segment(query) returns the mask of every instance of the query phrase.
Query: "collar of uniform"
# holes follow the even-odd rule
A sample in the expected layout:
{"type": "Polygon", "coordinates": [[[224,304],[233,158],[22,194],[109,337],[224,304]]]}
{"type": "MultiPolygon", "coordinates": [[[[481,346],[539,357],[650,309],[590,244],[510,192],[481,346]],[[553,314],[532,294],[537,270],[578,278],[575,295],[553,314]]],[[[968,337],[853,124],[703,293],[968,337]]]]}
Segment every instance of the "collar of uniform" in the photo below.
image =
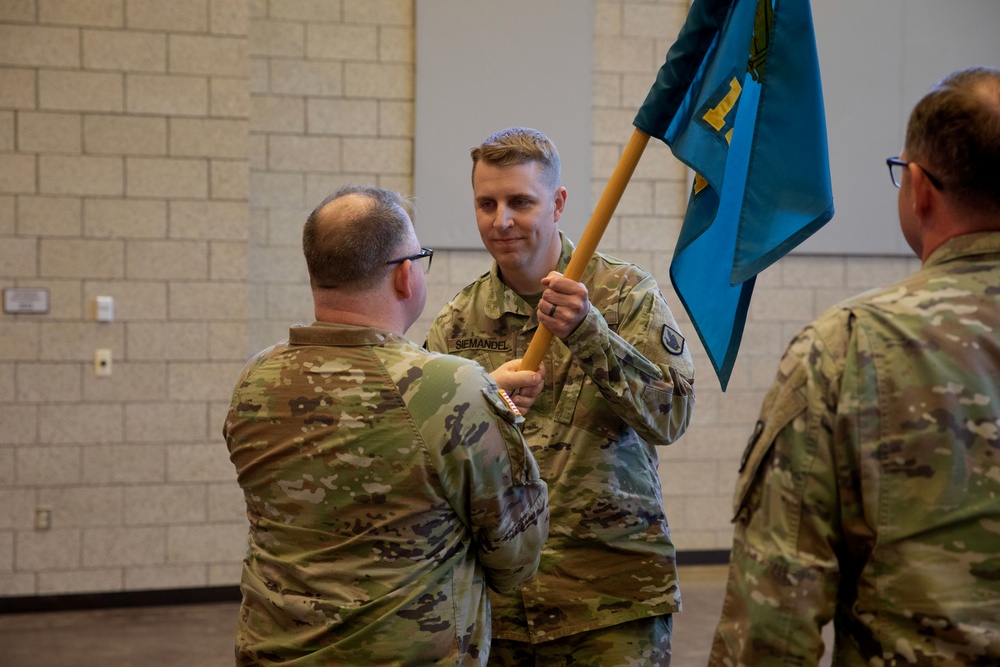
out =
{"type": "Polygon", "coordinates": [[[977,255],[1000,255],[1000,230],[967,234],[949,239],[936,249],[932,253],[923,264],[924,268],[955,260],[977,255]]]}
{"type": "MultiPolygon", "coordinates": [[[[484,308],[486,316],[492,319],[499,319],[503,314],[510,313],[530,317],[535,315],[534,309],[519,295],[508,287],[500,278],[498,263],[494,260],[490,273],[491,288],[484,308]]],[[[573,243],[560,231],[561,251],[556,271],[565,272],[575,247],[573,243]]]]}
{"type": "Polygon", "coordinates": [[[404,340],[397,335],[385,330],[369,327],[318,321],[308,326],[297,325],[290,328],[288,341],[290,345],[360,346],[370,345],[381,346],[393,342],[399,342],[404,340]]]}

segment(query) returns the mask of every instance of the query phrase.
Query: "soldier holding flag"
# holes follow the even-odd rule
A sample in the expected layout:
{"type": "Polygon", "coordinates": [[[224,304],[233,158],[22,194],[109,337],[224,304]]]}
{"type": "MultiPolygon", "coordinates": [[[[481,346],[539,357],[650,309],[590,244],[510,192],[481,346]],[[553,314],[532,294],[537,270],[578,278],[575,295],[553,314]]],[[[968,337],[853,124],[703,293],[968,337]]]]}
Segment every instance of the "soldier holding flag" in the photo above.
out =
{"type": "MultiPolygon", "coordinates": [[[[472,151],[474,208],[482,241],[495,260],[490,271],[462,290],[440,313],[428,332],[427,349],[473,358],[491,371],[523,355],[541,323],[557,338],[544,357],[544,386],[528,385],[514,399],[527,414],[523,432],[549,488],[551,527],[537,575],[512,594],[491,594],[494,639],[489,664],[506,665],[561,664],[571,657],[575,664],[670,665],[672,613],[681,609],[673,546],[662,502],[656,447],[676,441],[687,428],[694,402],[692,361],[687,345],[654,278],[637,266],[599,253],[590,258],[580,282],[562,276],[575,247],[557,228],[568,195],[559,178],[559,158],[555,147],[545,135],[527,128],[511,128],[495,133],[472,151]]],[[[519,375],[494,371],[494,378],[509,391],[521,388],[504,377],[527,377],[523,370],[519,375]]]]}

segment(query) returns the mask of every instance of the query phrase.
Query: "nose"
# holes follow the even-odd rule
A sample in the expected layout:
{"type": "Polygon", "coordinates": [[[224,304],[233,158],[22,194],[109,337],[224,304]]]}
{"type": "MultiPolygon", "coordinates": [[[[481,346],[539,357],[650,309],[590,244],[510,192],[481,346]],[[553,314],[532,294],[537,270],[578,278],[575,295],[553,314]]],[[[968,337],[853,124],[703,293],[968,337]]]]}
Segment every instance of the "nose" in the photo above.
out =
{"type": "Polygon", "coordinates": [[[495,228],[503,230],[509,228],[513,225],[512,212],[505,206],[500,203],[497,207],[493,225],[495,228]]]}

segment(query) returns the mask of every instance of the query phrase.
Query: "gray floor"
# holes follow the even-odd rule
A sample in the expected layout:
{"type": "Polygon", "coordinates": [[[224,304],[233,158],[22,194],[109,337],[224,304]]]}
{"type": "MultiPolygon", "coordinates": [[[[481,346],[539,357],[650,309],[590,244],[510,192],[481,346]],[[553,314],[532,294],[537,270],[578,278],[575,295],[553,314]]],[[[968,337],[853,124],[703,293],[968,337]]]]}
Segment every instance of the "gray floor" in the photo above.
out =
{"type": "MultiPolygon", "coordinates": [[[[233,639],[238,604],[196,604],[123,609],[0,615],[0,664],[5,667],[220,667],[233,665],[233,639]]],[[[687,567],[680,570],[685,612],[675,615],[673,667],[702,667],[706,665],[712,635],[721,607],[725,575],[725,567],[687,567]]]]}

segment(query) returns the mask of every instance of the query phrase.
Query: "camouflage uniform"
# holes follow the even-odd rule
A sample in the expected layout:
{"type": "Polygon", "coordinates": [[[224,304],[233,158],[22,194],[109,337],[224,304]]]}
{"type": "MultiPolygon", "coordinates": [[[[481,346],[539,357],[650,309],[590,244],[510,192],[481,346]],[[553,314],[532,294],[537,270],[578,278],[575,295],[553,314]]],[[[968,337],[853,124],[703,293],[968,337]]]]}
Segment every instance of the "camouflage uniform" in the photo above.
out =
{"type": "Polygon", "coordinates": [[[672,614],[663,614],[594,629],[537,644],[494,638],[489,658],[489,665],[527,667],[670,667],[672,655],[672,614]]]}
{"type": "MultiPolygon", "coordinates": [[[[584,320],[564,342],[555,338],[544,359],[546,386],[528,413],[522,430],[549,488],[551,527],[537,575],[513,595],[493,595],[493,637],[538,643],[594,629],[680,610],[673,545],[663,507],[654,445],[668,445],[685,432],[693,405],[693,365],[686,345],[654,279],[636,266],[599,254],[590,261],[582,278],[593,306],[584,320]]],[[[489,370],[524,354],[538,325],[536,309],[501,282],[495,262],[491,270],[466,288],[441,311],[429,330],[427,347],[475,359],[489,370]]],[[[559,271],[566,267],[574,246],[563,237],[559,271]]]]}
{"type": "Polygon", "coordinates": [[[816,665],[823,648],[819,628],[833,617],[836,628],[833,665],[1000,665],[1000,286],[1000,233],[982,233],[953,238],[928,257],[920,271],[899,283],[863,294],[832,308],[793,339],[764,403],[758,425],[744,458],[734,504],[737,525],[726,597],[709,664],[715,666],[816,665]]]}
{"type": "Polygon", "coordinates": [[[224,432],[244,492],[250,528],[241,586],[243,593],[237,640],[238,665],[485,665],[490,643],[489,608],[484,584],[509,591],[533,574],[547,529],[546,488],[517,428],[520,419],[482,369],[464,360],[430,353],[390,332],[361,327],[320,323],[291,329],[288,340],[260,353],[248,364],[236,386],[224,432]]]}

